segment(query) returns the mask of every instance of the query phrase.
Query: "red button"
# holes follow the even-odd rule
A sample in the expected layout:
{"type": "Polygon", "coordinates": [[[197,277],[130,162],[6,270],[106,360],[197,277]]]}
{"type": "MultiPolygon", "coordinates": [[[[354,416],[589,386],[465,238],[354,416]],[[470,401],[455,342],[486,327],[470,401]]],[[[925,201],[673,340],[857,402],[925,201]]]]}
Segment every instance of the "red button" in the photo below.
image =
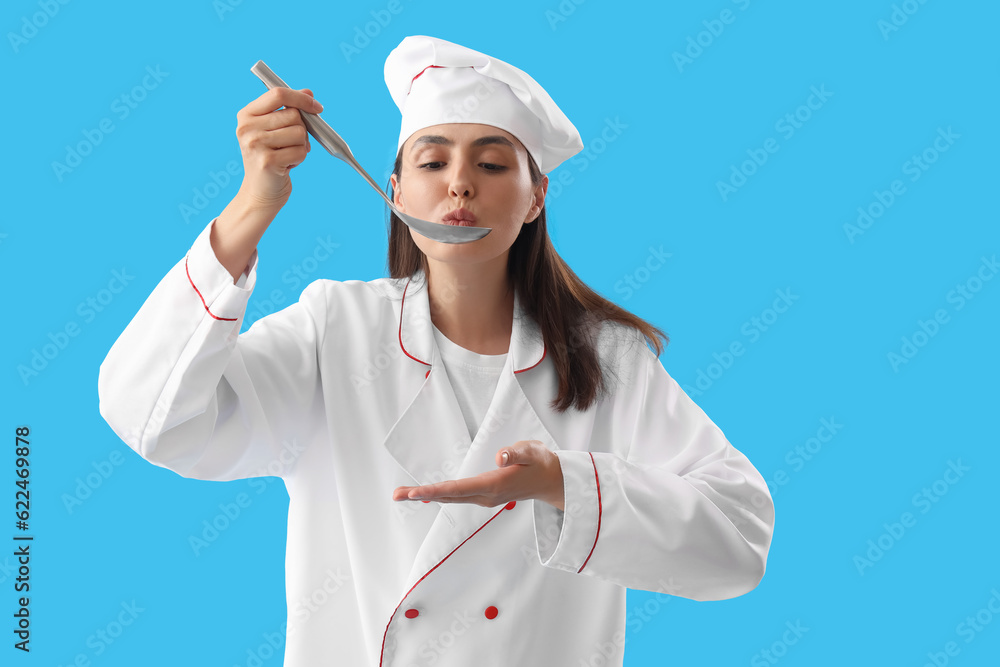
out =
{"type": "Polygon", "coordinates": [[[509,501],[511,502],[507,503],[504,509],[508,510],[512,510],[515,506],[516,505],[516,501],[509,501]]]}
{"type": "Polygon", "coordinates": [[[404,614],[406,618],[410,618],[411,619],[416,618],[419,614],[418,610],[414,609],[410,609],[406,610],[405,614],[404,614]]]}
{"type": "Polygon", "coordinates": [[[424,503],[428,503],[432,501],[427,500],[422,500],[421,502],[424,503]]]}
{"type": "Polygon", "coordinates": [[[498,613],[498,609],[494,606],[490,606],[485,610],[484,614],[486,618],[491,620],[497,617],[498,613]]]}

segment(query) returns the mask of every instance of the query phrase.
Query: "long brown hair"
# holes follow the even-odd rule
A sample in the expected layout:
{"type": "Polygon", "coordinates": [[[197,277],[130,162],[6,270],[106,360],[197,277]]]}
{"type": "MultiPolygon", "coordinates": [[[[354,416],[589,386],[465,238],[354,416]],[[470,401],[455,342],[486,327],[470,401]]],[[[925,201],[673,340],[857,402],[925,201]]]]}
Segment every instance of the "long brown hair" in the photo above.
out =
{"type": "MultiPolygon", "coordinates": [[[[585,284],[556,252],[547,232],[545,204],[532,224],[524,224],[510,249],[508,260],[508,274],[517,292],[523,308],[540,326],[547,353],[551,357],[559,378],[558,393],[549,406],[562,413],[572,406],[581,411],[586,410],[608,390],[594,338],[602,321],[608,320],[639,330],[655,349],[658,357],[670,339],[664,331],[604,298],[585,284]]],[[[419,268],[429,275],[426,256],[413,241],[406,225],[390,210],[390,222],[387,267],[391,279],[412,277],[419,268]]],[[[532,184],[538,186],[543,176],[529,152],[528,159],[532,184]]],[[[392,173],[400,180],[402,168],[402,148],[395,159],[392,173]]],[[[391,179],[386,188],[391,200],[394,196],[391,179]]]]}

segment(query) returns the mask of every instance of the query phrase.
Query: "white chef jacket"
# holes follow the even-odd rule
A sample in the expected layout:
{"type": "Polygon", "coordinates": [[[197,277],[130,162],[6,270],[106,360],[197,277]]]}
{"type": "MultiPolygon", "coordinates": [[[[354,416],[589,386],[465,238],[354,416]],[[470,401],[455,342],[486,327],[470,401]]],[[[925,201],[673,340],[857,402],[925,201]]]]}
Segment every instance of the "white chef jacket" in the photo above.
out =
{"type": "Polygon", "coordinates": [[[703,600],[731,599],[755,588],[764,574],[774,523],[773,505],[762,475],[670,377],[638,332],[622,325],[604,324],[597,343],[613,392],[586,411],[551,409],[559,382],[537,325],[523,310],[516,292],[510,348],[486,417],[472,439],[446,373],[432,331],[425,275],[367,281],[316,280],[304,289],[298,302],[239,331],[258,268],[256,250],[239,285],[215,256],[209,237],[214,218],[152,292],[101,364],[98,384],[101,414],[125,443],[147,461],[189,478],[224,481],[279,473],[289,494],[286,570],[288,621],[284,664],[288,667],[438,665],[443,667],[623,665],[626,587],[703,600]],[[526,439],[538,440],[558,456],[564,478],[565,512],[536,499],[493,507],[391,500],[394,488],[468,477],[494,469],[498,449],[526,439]]]}

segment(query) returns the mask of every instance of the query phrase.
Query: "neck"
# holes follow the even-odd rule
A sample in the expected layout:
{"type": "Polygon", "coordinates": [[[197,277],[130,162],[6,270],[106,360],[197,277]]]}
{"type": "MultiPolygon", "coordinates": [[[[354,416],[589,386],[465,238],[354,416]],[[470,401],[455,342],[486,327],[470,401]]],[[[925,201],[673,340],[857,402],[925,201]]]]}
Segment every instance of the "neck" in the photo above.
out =
{"type": "Polygon", "coordinates": [[[472,264],[445,263],[428,258],[429,272],[427,279],[429,302],[432,322],[446,337],[460,346],[477,353],[494,355],[508,353],[513,320],[514,290],[507,274],[507,254],[505,253],[489,262],[472,264]]]}

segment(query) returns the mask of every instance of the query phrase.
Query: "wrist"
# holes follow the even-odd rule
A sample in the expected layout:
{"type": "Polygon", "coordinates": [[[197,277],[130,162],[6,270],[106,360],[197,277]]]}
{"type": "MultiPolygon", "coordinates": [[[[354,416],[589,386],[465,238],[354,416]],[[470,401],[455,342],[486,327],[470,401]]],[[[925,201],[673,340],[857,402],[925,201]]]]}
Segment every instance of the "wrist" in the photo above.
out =
{"type": "Polygon", "coordinates": [[[251,191],[243,184],[237,192],[232,201],[232,202],[244,215],[264,218],[273,219],[288,200],[288,194],[276,199],[264,199],[251,191]]]}
{"type": "Polygon", "coordinates": [[[564,512],[564,502],[563,498],[556,499],[545,501],[546,502],[554,507],[559,510],[564,512]]]}
{"type": "Polygon", "coordinates": [[[564,512],[565,501],[564,480],[559,457],[550,451],[550,473],[549,478],[552,480],[549,487],[552,491],[544,501],[558,509],[564,512]]]}

